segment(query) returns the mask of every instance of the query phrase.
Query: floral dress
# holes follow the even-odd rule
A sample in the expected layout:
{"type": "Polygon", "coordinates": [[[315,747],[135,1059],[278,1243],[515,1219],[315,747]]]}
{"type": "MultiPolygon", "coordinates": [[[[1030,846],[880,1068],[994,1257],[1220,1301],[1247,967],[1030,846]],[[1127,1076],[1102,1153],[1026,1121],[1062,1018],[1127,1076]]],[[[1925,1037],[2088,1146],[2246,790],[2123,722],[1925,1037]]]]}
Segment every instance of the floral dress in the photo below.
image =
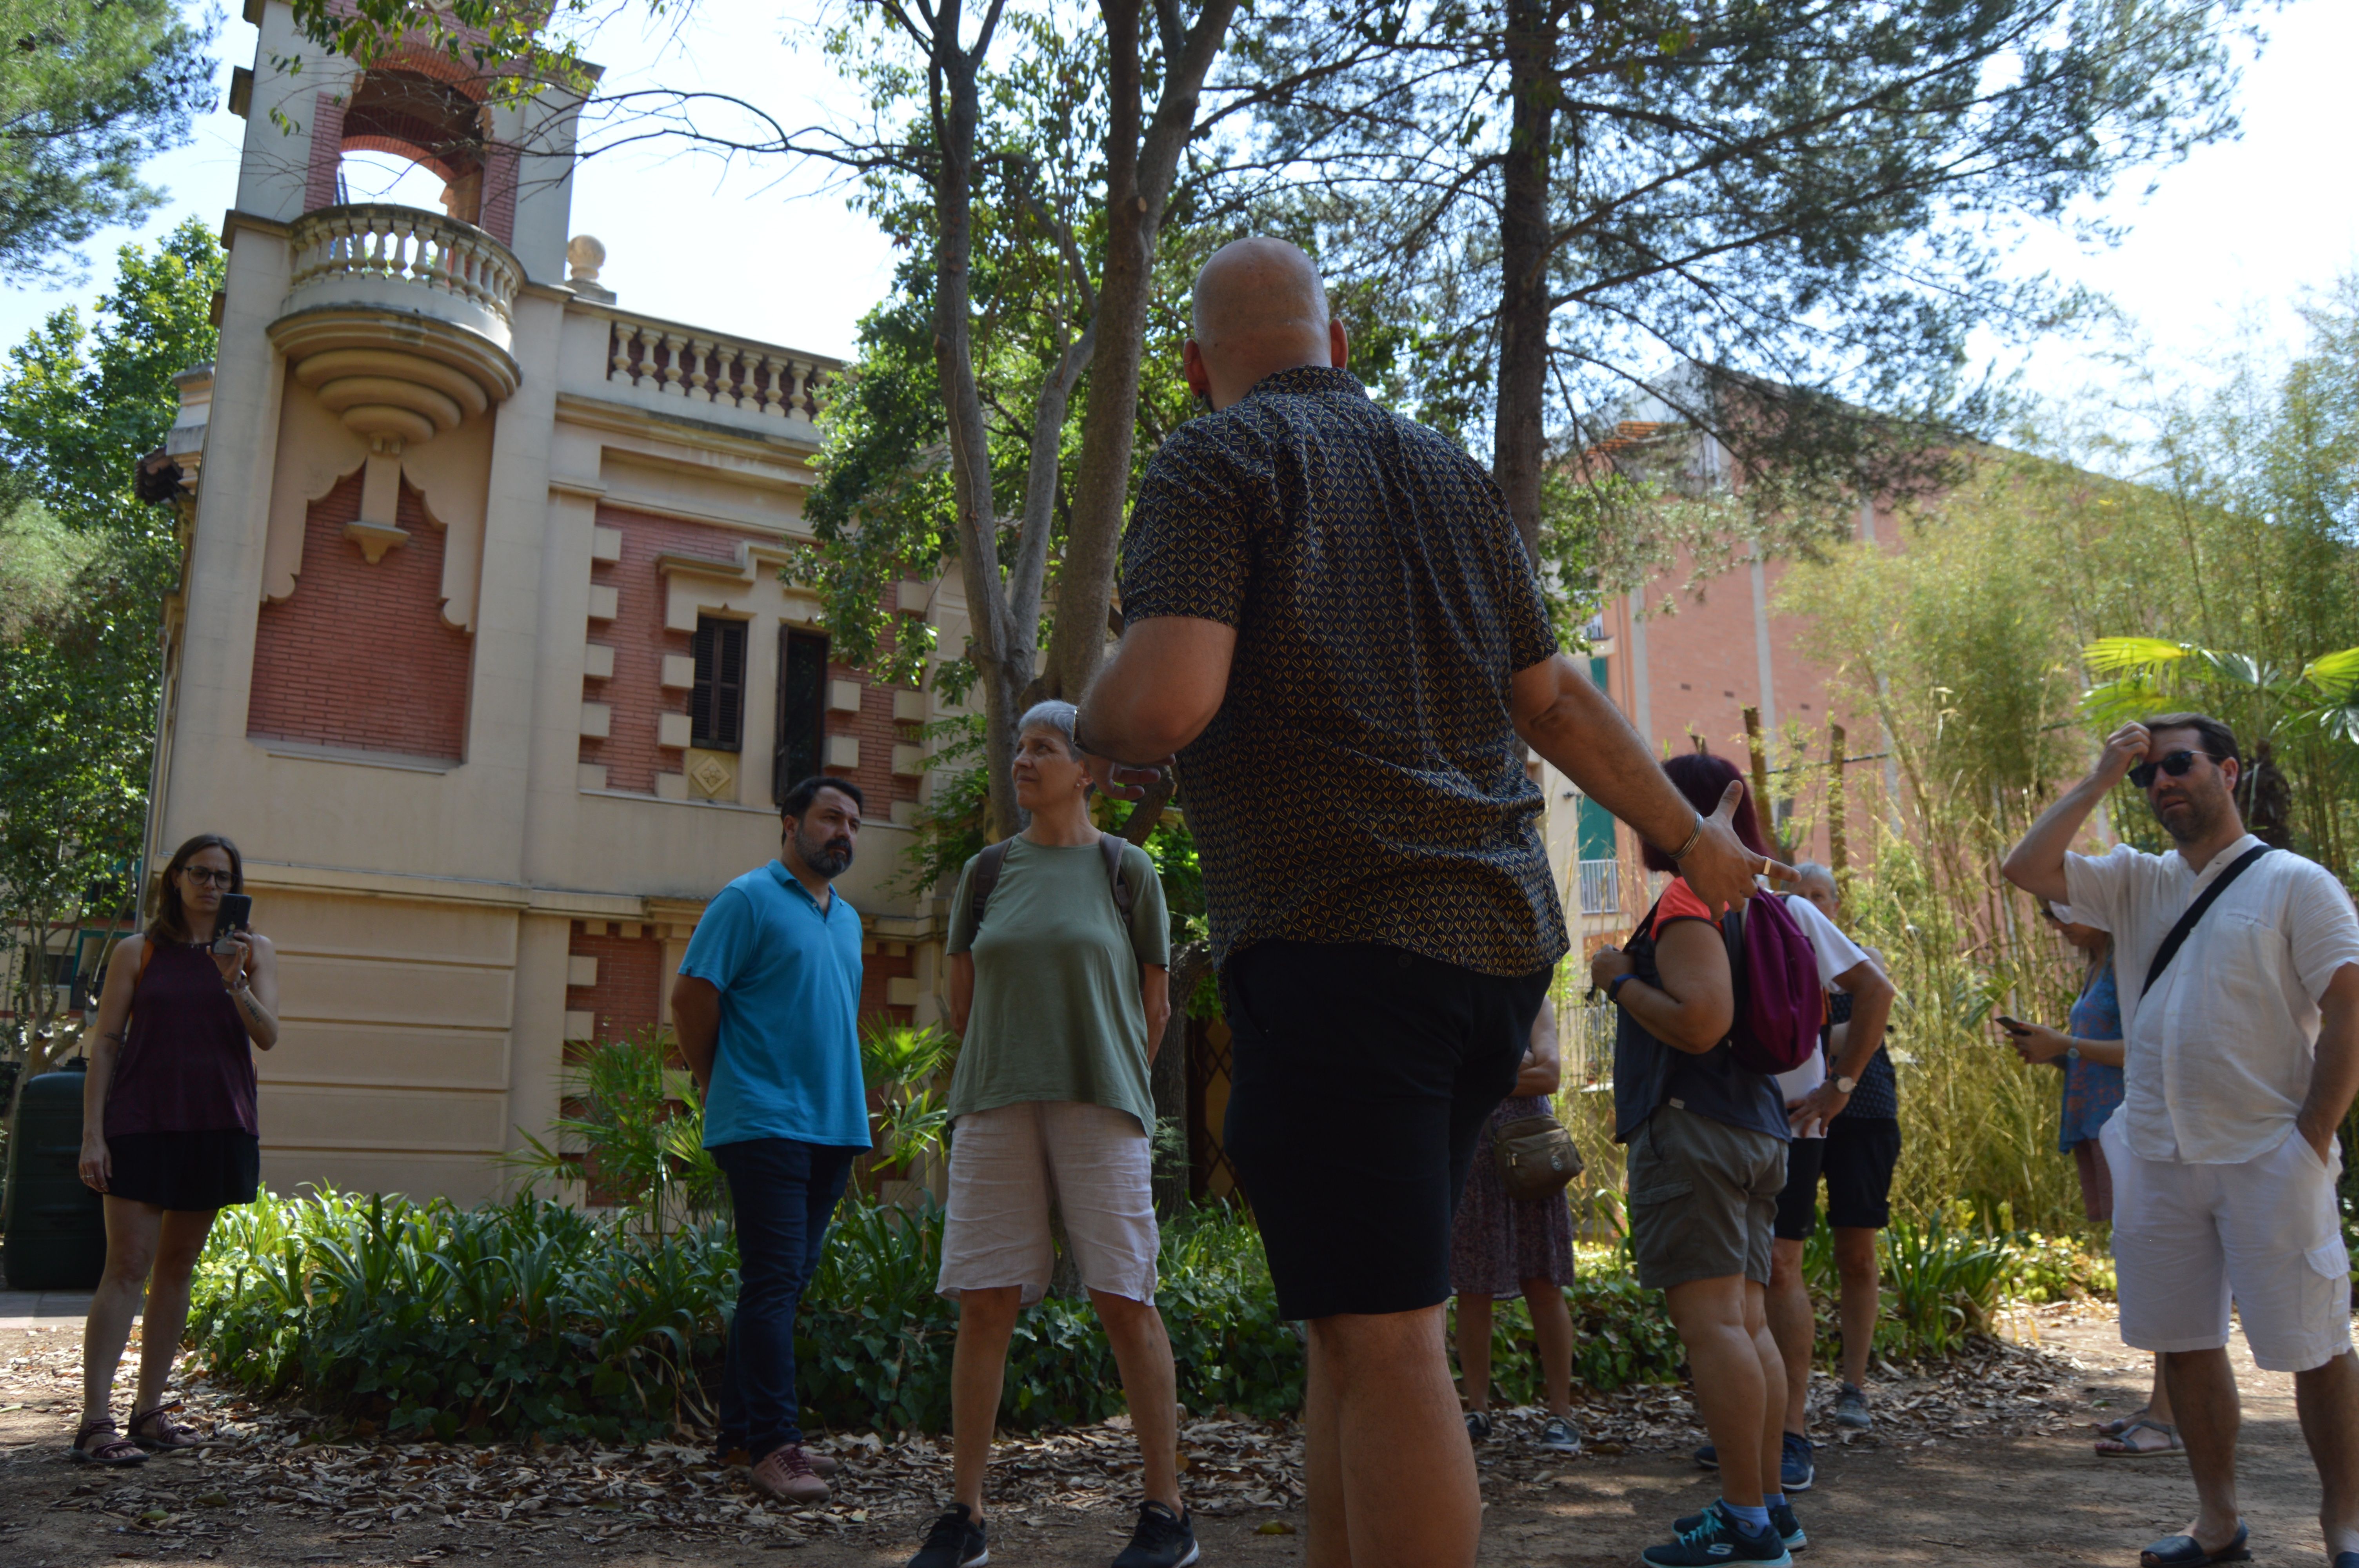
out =
{"type": "Polygon", "coordinates": [[[1484,1137],[1478,1141],[1473,1163],[1454,1218],[1450,1269],[1452,1292],[1506,1297],[1521,1293],[1526,1280],[1546,1280],[1561,1287],[1573,1285],[1576,1278],[1571,1212],[1566,1194],[1560,1191],[1538,1199],[1509,1199],[1499,1178],[1489,1136],[1506,1121],[1553,1113],[1548,1096],[1508,1097],[1493,1113],[1484,1137]]]}

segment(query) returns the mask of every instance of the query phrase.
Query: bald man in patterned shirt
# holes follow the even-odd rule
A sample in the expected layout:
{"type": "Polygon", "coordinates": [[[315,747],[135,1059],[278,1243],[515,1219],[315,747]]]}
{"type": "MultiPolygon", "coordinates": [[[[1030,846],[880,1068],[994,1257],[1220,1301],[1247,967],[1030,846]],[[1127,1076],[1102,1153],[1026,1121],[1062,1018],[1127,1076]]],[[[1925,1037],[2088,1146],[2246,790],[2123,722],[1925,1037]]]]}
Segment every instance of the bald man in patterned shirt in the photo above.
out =
{"type": "Polygon", "coordinates": [[[1481,1499],[1443,1346],[1450,1221],[1486,1117],[1506,1092],[1567,935],[1538,826],[1544,802],[1526,769],[1527,743],[1680,862],[1704,897],[1741,901],[1764,866],[1718,815],[1700,816],[1669,784],[1643,743],[1557,645],[1529,561],[1497,487],[1452,440],[1375,406],[1348,369],[1348,341],[1308,256],[1286,242],[1252,237],[1220,249],[1198,276],[1185,374],[1212,411],[1178,430],[1151,460],[1124,542],[1124,640],[1083,703],[1078,739],[1117,794],[1138,768],[1175,758],[1204,880],[1233,1047],[1225,1143],[1255,1207],[1283,1313],[1309,1322],[1306,1563],[1312,1568],[1472,1565],[1480,1534],[1481,1499]]]}

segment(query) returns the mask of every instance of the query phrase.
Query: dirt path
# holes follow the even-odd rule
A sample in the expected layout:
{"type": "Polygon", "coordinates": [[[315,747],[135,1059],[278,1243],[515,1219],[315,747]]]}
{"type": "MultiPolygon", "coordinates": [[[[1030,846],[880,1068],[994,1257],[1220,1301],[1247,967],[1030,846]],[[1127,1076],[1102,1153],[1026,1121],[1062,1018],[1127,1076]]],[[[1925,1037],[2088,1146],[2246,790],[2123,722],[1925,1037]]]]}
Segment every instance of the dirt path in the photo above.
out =
{"type": "MultiPolygon", "coordinates": [[[[892,1568],[907,1561],[947,1467],[931,1444],[839,1444],[848,1472],[827,1512],[757,1509],[738,1477],[670,1447],[636,1454],[330,1443],[299,1412],[259,1411],[200,1388],[187,1412],[227,1439],[202,1454],[155,1460],[136,1472],[95,1474],[60,1456],[72,1426],[78,1332],[0,1332],[0,1563],[8,1568],[88,1568],[124,1560],[198,1565],[424,1564],[497,1558],[522,1568],[533,1558],[630,1565],[687,1562],[824,1568],[892,1568]]],[[[2143,1400],[2147,1365],[2120,1346],[2108,1315],[2049,1315],[2030,1327],[2038,1341],[1926,1378],[1890,1378],[1878,1387],[1880,1430],[1849,1444],[1822,1444],[1817,1487],[1798,1502],[1819,1565],[2017,1562],[2134,1564],[2138,1545],[2184,1526],[2191,1498],[2183,1461],[2099,1461],[2088,1429],[2143,1400]]],[[[1680,1391],[1650,1389],[1594,1400],[1583,1412],[1593,1451],[1570,1462],[1529,1451],[1530,1417],[1511,1417],[1481,1454],[1487,1511],[1482,1562],[1487,1564],[1620,1565],[1715,1494],[1710,1478],[1685,1456],[1699,1437],[1680,1391]]],[[[1103,1568],[1127,1533],[1127,1439],[1119,1430],[1093,1429],[1016,1445],[995,1476],[994,1563],[1045,1568],[1103,1568]]],[[[1190,1426],[1190,1494],[1203,1509],[1198,1528],[1207,1564],[1299,1562],[1291,1429],[1207,1420],[1190,1426]]],[[[2315,1484],[2295,1422],[2289,1378],[2256,1370],[2239,1342],[2234,1353],[2245,1400],[2245,1504],[2259,1563],[2318,1563],[2315,1484]]]]}

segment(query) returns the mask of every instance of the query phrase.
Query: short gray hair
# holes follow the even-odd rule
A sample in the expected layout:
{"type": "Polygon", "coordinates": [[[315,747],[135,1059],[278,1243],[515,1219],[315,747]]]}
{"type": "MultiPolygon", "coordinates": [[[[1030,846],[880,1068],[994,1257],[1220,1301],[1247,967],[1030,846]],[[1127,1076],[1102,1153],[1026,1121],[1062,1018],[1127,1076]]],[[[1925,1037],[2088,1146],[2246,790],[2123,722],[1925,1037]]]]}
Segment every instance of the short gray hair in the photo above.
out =
{"type": "Polygon", "coordinates": [[[1074,704],[1058,699],[1047,699],[1035,704],[1023,714],[1016,726],[1018,736],[1034,728],[1051,728],[1060,735],[1069,755],[1077,758],[1082,754],[1076,740],[1078,709],[1074,704]]]}
{"type": "Polygon", "coordinates": [[[1840,893],[1840,882],[1832,869],[1824,864],[1814,860],[1803,860],[1796,863],[1794,869],[1797,882],[1815,878],[1822,880],[1840,893]]]}

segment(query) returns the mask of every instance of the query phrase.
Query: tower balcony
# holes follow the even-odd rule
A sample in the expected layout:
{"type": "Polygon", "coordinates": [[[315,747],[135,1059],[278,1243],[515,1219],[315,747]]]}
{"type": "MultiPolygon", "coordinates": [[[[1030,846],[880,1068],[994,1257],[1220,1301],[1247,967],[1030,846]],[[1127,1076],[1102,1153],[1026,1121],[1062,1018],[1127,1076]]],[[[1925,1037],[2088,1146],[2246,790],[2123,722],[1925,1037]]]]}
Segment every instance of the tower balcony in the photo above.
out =
{"type": "Polygon", "coordinates": [[[517,387],[520,372],[512,355],[514,303],[525,276],[515,255],[487,232],[440,213],[388,204],[353,204],[313,211],[289,225],[290,275],[288,297],[268,334],[318,402],[367,443],[371,457],[360,522],[350,530],[373,559],[407,537],[394,522],[395,479],[403,448],[423,443],[505,401],[517,387]]]}

